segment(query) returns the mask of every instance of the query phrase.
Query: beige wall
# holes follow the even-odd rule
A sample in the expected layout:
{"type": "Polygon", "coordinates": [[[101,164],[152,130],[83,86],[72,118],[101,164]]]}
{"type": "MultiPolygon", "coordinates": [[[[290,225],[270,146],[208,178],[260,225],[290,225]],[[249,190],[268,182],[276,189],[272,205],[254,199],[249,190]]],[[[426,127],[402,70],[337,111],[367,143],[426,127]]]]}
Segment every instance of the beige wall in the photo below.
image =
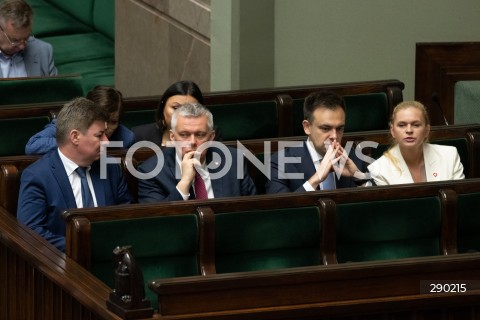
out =
{"type": "Polygon", "coordinates": [[[210,0],[116,0],[115,71],[115,79],[116,87],[123,92],[125,96],[142,96],[162,94],[165,89],[172,83],[182,79],[189,79],[195,81],[205,91],[210,90],[210,0]]]}
{"type": "MultiPolygon", "coordinates": [[[[406,100],[414,98],[415,42],[480,41],[480,0],[464,0],[460,2],[451,0],[364,0],[360,1],[348,0],[273,0],[274,18],[272,22],[273,40],[265,36],[264,41],[273,43],[273,57],[274,65],[271,73],[274,86],[281,86],[389,79],[396,78],[406,83],[404,94],[406,100]]],[[[230,88],[235,89],[239,88],[239,83],[227,79],[236,79],[237,75],[224,76],[222,73],[212,76],[211,90],[230,88]]],[[[243,79],[256,79],[260,74],[254,70],[243,71],[251,62],[241,59],[241,63],[233,71],[239,73],[243,79]]],[[[216,67],[224,52],[212,49],[212,71],[228,73],[232,71],[216,67]]],[[[212,19],[217,19],[216,15],[222,16],[221,10],[217,10],[218,3],[223,2],[233,3],[245,0],[212,0],[212,19]]],[[[226,37],[225,33],[228,27],[212,29],[212,39],[226,37]]],[[[225,20],[223,24],[228,26],[235,17],[241,17],[244,12],[240,6],[237,12],[232,13],[233,18],[229,21],[225,20]]],[[[232,52],[241,56],[242,50],[232,52]]],[[[222,47],[217,44],[212,44],[212,48],[222,47]]],[[[271,12],[265,12],[268,21],[271,12]]],[[[259,49],[258,56],[264,53],[259,49]]]]}
{"type": "Polygon", "coordinates": [[[180,79],[188,78],[198,82],[203,91],[213,91],[250,88],[390,79],[399,79],[406,84],[404,99],[414,99],[415,46],[416,42],[480,41],[480,1],[472,0],[427,0],[249,0],[116,0],[116,86],[130,96],[161,94],[169,84],[180,79]]]}

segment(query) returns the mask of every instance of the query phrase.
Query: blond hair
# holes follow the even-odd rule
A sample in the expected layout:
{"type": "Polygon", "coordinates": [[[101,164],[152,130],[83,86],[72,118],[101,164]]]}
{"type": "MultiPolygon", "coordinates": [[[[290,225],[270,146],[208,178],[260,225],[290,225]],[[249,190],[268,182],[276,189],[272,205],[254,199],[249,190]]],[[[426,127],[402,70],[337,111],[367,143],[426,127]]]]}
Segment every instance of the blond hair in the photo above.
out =
{"type": "MultiPolygon", "coordinates": [[[[427,109],[423,104],[417,101],[403,101],[396,106],[393,110],[389,123],[389,127],[392,128],[394,124],[395,117],[399,111],[404,110],[408,108],[414,108],[420,111],[423,117],[426,127],[430,126],[430,121],[427,109]]],[[[400,170],[400,168],[398,164],[398,160],[393,156],[392,156],[390,152],[392,148],[393,148],[398,144],[393,137],[390,131],[390,136],[391,144],[389,148],[383,154],[386,158],[390,160],[397,169],[400,170]]],[[[424,142],[428,142],[428,136],[426,136],[424,142]]]]}

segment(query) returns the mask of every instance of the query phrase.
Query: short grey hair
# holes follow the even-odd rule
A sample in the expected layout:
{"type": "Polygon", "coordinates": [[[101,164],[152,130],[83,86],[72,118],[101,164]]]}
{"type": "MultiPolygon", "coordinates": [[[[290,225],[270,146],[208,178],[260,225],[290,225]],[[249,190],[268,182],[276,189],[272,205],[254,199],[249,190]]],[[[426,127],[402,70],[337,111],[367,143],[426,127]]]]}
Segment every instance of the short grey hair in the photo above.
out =
{"type": "Polygon", "coordinates": [[[203,116],[207,116],[207,126],[210,131],[214,129],[213,116],[211,112],[205,107],[201,104],[196,102],[194,103],[188,103],[181,106],[175,110],[172,116],[171,125],[171,130],[175,131],[178,116],[182,116],[188,118],[197,118],[203,116]]]}
{"type": "Polygon", "coordinates": [[[33,12],[32,8],[26,1],[22,0],[5,0],[0,2],[0,21],[3,25],[9,20],[15,28],[21,28],[31,26],[33,17],[33,12]]]}

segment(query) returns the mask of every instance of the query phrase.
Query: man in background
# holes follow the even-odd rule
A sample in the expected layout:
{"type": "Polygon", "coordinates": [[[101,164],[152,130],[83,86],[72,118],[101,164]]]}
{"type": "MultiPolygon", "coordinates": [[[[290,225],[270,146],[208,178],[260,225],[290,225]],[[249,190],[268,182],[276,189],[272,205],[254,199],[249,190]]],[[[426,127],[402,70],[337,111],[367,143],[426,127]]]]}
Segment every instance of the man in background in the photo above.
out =
{"type": "Polygon", "coordinates": [[[0,5],[0,78],[30,77],[41,76],[54,76],[58,73],[54,63],[52,45],[33,37],[32,32],[32,21],[33,11],[30,5],[23,0],[3,0],[0,5]]]}

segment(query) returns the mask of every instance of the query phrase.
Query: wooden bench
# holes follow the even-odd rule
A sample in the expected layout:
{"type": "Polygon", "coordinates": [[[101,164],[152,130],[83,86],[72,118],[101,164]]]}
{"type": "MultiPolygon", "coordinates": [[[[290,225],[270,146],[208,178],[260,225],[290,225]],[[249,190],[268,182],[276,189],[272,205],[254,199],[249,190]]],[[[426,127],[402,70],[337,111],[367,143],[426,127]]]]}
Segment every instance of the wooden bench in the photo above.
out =
{"type": "Polygon", "coordinates": [[[79,96],[83,96],[82,80],[82,76],[78,75],[61,75],[59,76],[37,77],[7,78],[0,78],[0,95],[2,98],[0,101],[0,108],[6,105],[41,103],[51,103],[55,102],[57,104],[74,98],[79,96]]]}
{"type": "MultiPolygon", "coordinates": [[[[303,266],[374,260],[397,259],[422,256],[455,254],[457,238],[457,196],[480,192],[479,179],[410,185],[347,189],[297,194],[285,194],[186,201],[152,204],[139,204],[83,209],[69,209],[63,215],[67,223],[66,253],[93,272],[107,283],[111,283],[106,264],[116,246],[133,245],[133,252],[138,251],[146,270],[145,281],[151,281],[156,276],[160,278],[175,276],[172,272],[168,273],[170,262],[162,262],[157,242],[166,246],[172,240],[171,251],[178,247],[177,231],[171,232],[156,230],[151,219],[182,218],[196,214],[200,217],[194,228],[200,243],[192,246],[195,252],[205,260],[197,266],[197,272],[203,274],[244,272],[271,269],[282,269],[303,266]],[[349,248],[353,243],[343,240],[358,237],[354,248],[349,248]],[[347,205],[355,207],[349,211],[334,208],[347,205]],[[371,225],[374,221],[381,221],[380,230],[371,225]],[[404,229],[397,230],[400,221],[404,229]],[[99,266],[105,271],[97,272],[99,266]],[[350,225],[345,232],[345,224],[350,225]]],[[[471,242],[468,251],[480,249],[471,242]]],[[[170,255],[177,257],[181,256],[178,252],[170,255]]],[[[478,206],[479,202],[467,204],[478,206]]]]}
{"type": "Polygon", "coordinates": [[[197,277],[158,279],[150,284],[150,288],[155,291],[158,298],[161,319],[237,319],[339,319],[344,320],[367,319],[451,319],[474,320],[480,316],[480,301],[478,297],[480,293],[480,253],[448,256],[427,257],[377,262],[348,263],[339,265],[307,267],[259,272],[247,272],[197,277]],[[431,284],[446,284],[445,289],[454,290],[464,284],[466,293],[431,293],[431,284]]]}
{"type": "MultiPolygon", "coordinates": [[[[251,139],[261,139],[283,136],[291,136],[303,134],[301,123],[303,119],[302,103],[305,97],[313,91],[324,90],[330,90],[346,97],[348,130],[354,131],[386,128],[389,115],[394,106],[403,100],[402,92],[404,87],[403,83],[397,80],[386,80],[332,84],[273,88],[267,89],[245,90],[205,93],[204,102],[212,111],[216,124],[222,132],[224,140],[251,139]],[[367,109],[370,115],[367,120],[363,116],[367,109]]],[[[162,96],[151,97],[142,97],[126,98],[122,123],[128,127],[154,122],[154,113],[162,96]]],[[[50,116],[59,111],[63,103],[38,103],[26,105],[7,105],[0,108],[0,119],[45,116],[50,116]]]]}

